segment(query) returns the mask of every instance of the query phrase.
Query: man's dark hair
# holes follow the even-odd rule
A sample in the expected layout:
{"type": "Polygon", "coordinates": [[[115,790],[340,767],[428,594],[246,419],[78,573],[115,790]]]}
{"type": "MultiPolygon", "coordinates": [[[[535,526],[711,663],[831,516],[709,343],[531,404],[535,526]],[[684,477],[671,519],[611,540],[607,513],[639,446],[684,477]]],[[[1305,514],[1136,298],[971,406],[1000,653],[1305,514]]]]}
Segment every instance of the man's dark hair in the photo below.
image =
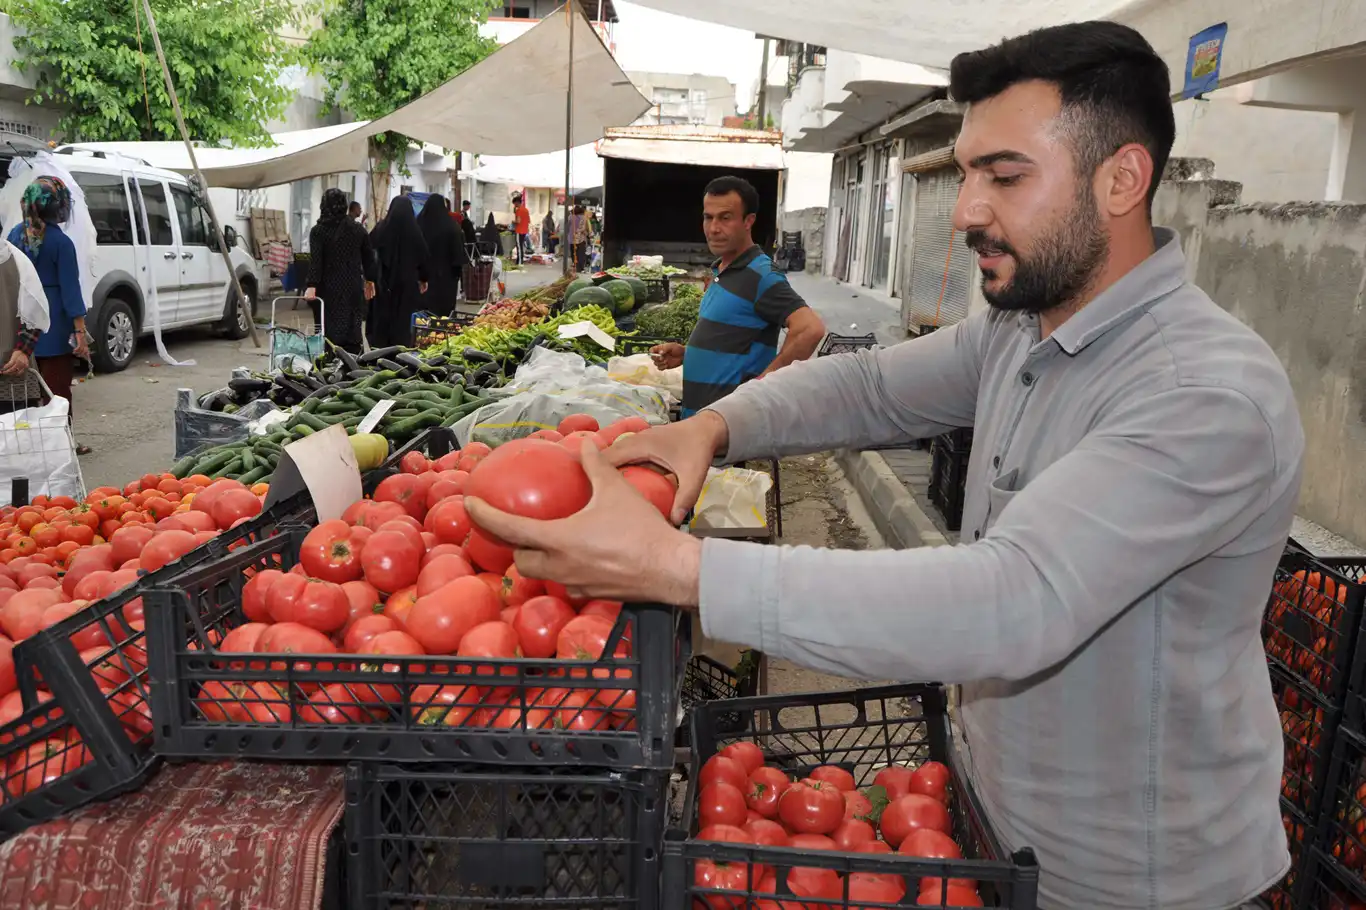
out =
{"type": "Polygon", "coordinates": [[[348,208],[350,212],[358,212],[362,210],[361,204],[357,201],[353,201],[349,204],[348,208]]]}
{"type": "Polygon", "coordinates": [[[1150,209],[1174,141],[1175,127],[1169,73],[1166,64],[1142,35],[1128,26],[1106,21],[1090,21],[1040,29],[1004,41],[982,50],[959,54],[951,62],[949,92],[955,101],[969,104],[988,99],[1023,81],[1038,80],[1056,85],[1061,93],[1062,115],[1072,144],[1080,177],[1091,177],[1102,162],[1128,143],[1140,143],[1150,152],[1155,169],[1147,197],[1150,209]]]}
{"type": "Polygon", "coordinates": [[[728,175],[713,179],[705,188],[705,194],[714,197],[724,196],[733,192],[738,194],[742,202],[743,215],[758,214],[760,199],[758,192],[753,185],[743,178],[728,175]]]}

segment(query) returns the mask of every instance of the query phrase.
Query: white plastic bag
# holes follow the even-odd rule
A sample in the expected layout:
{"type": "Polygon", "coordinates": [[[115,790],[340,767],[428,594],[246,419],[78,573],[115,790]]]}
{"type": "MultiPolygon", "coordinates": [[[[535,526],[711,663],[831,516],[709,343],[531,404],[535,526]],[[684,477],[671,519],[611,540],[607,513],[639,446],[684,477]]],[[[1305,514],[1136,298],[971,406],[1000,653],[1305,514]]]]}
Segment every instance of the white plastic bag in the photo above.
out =
{"type": "Polygon", "coordinates": [[[13,479],[23,477],[29,480],[29,495],[68,496],[79,501],[84,498],[83,482],[68,423],[68,401],[61,397],[55,397],[45,406],[24,408],[0,416],[0,496],[7,501],[13,479]]]}
{"type": "Polygon", "coordinates": [[[518,392],[536,390],[564,390],[607,380],[607,371],[601,367],[588,364],[581,355],[570,352],[560,352],[538,345],[531,351],[530,355],[517,369],[512,380],[502,387],[502,391],[518,392]]]}
{"type": "Polygon", "coordinates": [[[762,529],[767,527],[767,495],[772,485],[772,477],[767,473],[736,467],[728,467],[723,469],[710,468],[694,510],[694,515],[690,527],[697,529],[762,529]]]}
{"type": "Polygon", "coordinates": [[[661,371],[655,364],[652,356],[646,352],[622,357],[614,357],[609,360],[607,370],[608,377],[616,381],[628,384],[657,388],[667,392],[676,400],[681,401],[683,392],[683,372],[681,367],[661,371]]]}

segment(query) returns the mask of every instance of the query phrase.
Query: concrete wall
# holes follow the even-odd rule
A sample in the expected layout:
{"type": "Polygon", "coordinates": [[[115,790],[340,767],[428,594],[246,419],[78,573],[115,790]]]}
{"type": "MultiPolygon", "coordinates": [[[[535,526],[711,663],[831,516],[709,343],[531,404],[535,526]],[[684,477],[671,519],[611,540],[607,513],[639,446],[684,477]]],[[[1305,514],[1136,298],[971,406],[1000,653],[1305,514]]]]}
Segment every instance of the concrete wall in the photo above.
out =
{"type": "Polygon", "coordinates": [[[1292,381],[1306,434],[1308,448],[1299,513],[1352,540],[1366,539],[1366,394],[1366,205],[1336,203],[1238,204],[1238,185],[1225,181],[1198,179],[1165,183],[1158,193],[1154,219],[1179,230],[1187,247],[1191,276],[1213,299],[1259,333],[1274,348],[1292,381]]]}
{"type": "Polygon", "coordinates": [[[811,274],[821,274],[825,241],[826,207],[812,207],[793,211],[785,211],[781,217],[781,230],[789,232],[802,231],[803,246],[806,254],[805,271],[811,274]]]}

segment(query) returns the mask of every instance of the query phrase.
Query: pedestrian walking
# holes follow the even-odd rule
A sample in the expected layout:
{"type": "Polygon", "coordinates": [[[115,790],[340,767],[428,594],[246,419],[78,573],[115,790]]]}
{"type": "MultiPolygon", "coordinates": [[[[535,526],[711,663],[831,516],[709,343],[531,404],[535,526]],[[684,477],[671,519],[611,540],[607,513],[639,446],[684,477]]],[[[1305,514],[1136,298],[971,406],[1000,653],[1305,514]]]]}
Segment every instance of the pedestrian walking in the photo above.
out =
{"type": "Polygon", "coordinates": [[[572,240],[572,251],[574,258],[574,267],[576,272],[582,272],[587,266],[589,230],[589,225],[584,206],[576,205],[573,209],[571,220],[570,236],[572,240]]]}
{"type": "Polygon", "coordinates": [[[548,211],[545,216],[541,224],[542,247],[545,252],[554,255],[556,248],[556,225],[553,212],[548,211]]]}
{"type": "Polygon", "coordinates": [[[514,238],[516,245],[516,253],[515,260],[519,265],[525,262],[525,256],[533,252],[529,238],[531,222],[529,210],[524,202],[524,197],[520,194],[513,197],[514,211],[514,238]]]}
{"type": "Polygon", "coordinates": [[[477,240],[477,229],[473,221],[471,201],[466,200],[461,203],[461,226],[467,250],[474,253],[477,240]]]}
{"type": "Polygon", "coordinates": [[[497,256],[501,254],[501,241],[499,228],[495,222],[494,215],[490,213],[486,223],[479,233],[478,242],[479,252],[484,255],[497,256]]]}
{"type": "Polygon", "coordinates": [[[436,315],[449,317],[457,300],[460,276],[466,259],[462,233],[450,214],[448,202],[444,196],[436,194],[428,198],[418,219],[428,251],[428,290],[423,294],[422,308],[436,315]]]}
{"type": "Polygon", "coordinates": [[[331,187],[323,193],[318,221],[311,230],[309,268],[304,296],[312,306],[315,322],[323,324],[325,337],[338,346],[354,354],[363,352],[363,327],[366,320],[367,304],[375,295],[375,273],[374,258],[369,236],[349,208],[344,191],[331,187]]]}
{"type": "Polygon", "coordinates": [[[371,238],[380,257],[382,292],[370,319],[374,333],[368,340],[373,348],[412,344],[412,315],[422,307],[421,295],[427,290],[429,251],[416,217],[411,199],[405,195],[392,200],[385,219],[371,238]]]}

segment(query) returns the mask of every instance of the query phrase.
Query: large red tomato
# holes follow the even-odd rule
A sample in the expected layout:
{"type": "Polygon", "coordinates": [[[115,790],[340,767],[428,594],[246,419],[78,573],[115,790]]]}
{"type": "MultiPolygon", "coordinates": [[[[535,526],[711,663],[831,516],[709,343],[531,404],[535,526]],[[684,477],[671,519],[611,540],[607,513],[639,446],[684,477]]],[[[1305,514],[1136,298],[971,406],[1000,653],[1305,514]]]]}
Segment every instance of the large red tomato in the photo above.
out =
{"type": "MultiPolygon", "coordinates": [[[[281,613],[272,612],[278,622],[295,622],[324,633],[336,632],[345,626],[350,616],[350,602],[340,585],[332,582],[306,579],[303,588],[283,609],[281,613]]],[[[272,589],[272,593],[286,582],[280,582],[272,589]]]]}
{"type": "Polygon", "coordinates": [[[936,799],[920,794],[909,794],[893,801],[883,809],[880,822],[883,839],[896,849],[913,830],[920,828],[931,828],[947,834],[951,833],[951,820],[947,809],[936,799]]]}
{"type": "Polygon", "coordinates": [[[410,698],[414,720],[421,725],[438,725],[444,723],[451,726],[460,726],[473,714],[479,703],[480,690],[474,687],[454,685],[448,686],[425,685],[415,688],[410,698]]]}
{"type": "Polygon", "coordinates": [[[416,586],[409,586],[398,591],[388,597],[385,601],[382,614],[394,620],[399,625],[400,630],[404,630],[410,613],[417,600],[416,586]]]}
{"type": "Polygon", "coordinates": [[[936,761],[927,761],[918,768],[912,775],[910,781],[910,792],[930,796],[947,805],[949,800],[948,787],[951,775],[946,765],[936,761]]]}
{"type": "Polygon", "coordinates": [[[224,478],[213,482],[195,495],[191,508],[196,511],[203,512],[212,515],[213,507],[221,496],[230,491],[237,490],[246,490],[245,486],[235,480],[224,478]]]}
{"type": "Polygon", "coordinates": [[[178,559],[195,548],[196,544],[195,536],[192,532],[171,530],[159,532],[143,547],[139,557],[140,568],[149,572],[154,571],[178,559]]]}
{"type": "Polygon", "coordinates": [[[741,827],[746,823],[747,813],[744,794],[736,787],[722,780],[702,787],[698,794],[698,822],[700,826],[705,827],[715,824],[726,824],[741,827]]]}
{"type": "Polygon", "coordinates": [[[474,569],[463,556],[451,554],[441,556],[422,565],[417,580],[417,592],[419,597],[432,593],[457,578],[476,576],[474,569]]]}
{"type": "Polygon", "coordinates": [[[645,418],[636,416],[623,418],[600,430],[598,436],[609,446],[623,435],[642,432],[650,428],[650,424],[645,418]]]}
{"type": "Polygon", "coordinates": [[[739,762],[744,768],[747,774],[751,774],[764,765],[764,756],[762,750],[756,743],[749,741],[740,741],[730,744],[721,749],[719,753],[739,762]]]}
{"type": "MultiPolygon", "coordinates": [[[[326,635],[315,629],[292,622],[281,622],[269,626],[257,640],[257,652],[265,654],[290,654],[323,655],[336,653],[336,647],[326,635]]],[[[302,661],[293,665],[295,670],[330,670],[335,668],[331,663],[302,661]]],[[[270,663],[271,670],[284,670],[288,665],[283,661],[274,661],[270,663]]]]}
{"type": "MultiPolygon", "coordinates": [[[[230,630],[214,649],[221,653],[253,653],[258,651],[258,645],[261,637],[270,627],[267,623],[250,622],[230,630]]],[[[246,661],[232,661],[227,665],[235,670],[248,666],[246,661]]],[[[264,669],[266,665],[262,662],[251,662],[251,669],[264,669]]]]}
{"type": "Polygon", "coordinates": [[[872,811],[872,802],[863,792],[855,790],[841,792],[845,802],[845,819],[868,817],[872,811]]]}
{"type": "Polygon", "coordinates": [[[7,789],[12,797],[16,798],[35,791],[45,785],[72,773],[91,761],[91,755],[74,731],[64,735],[56,736],[34,743],[11,757],[6,769],[7,789]]]}
{"type": "Polygon", "coordinates": [[[750,835],[754,843],[763,846],[771,846],[786,847],[789,842],[789,833],[777,822],[767,818],[748,819],[743,829],[750,835]]]}
{"type": "Polygon", "coordinates": [[[356,526],[365,528],[372,531],[376,530],[389,521],[409,514],[402,504],[390,501],[361,500],[347,509],[342,518],[356,526]]]}
{"type": "Polygon", "coordinates": [[[975,888],[953,887],[951,884],[946,893],[940,886],[922,890],[917,901],[917,906],[964,908],[984,907],[983,901],[975,888]]]}
{"type": "Polygon", "coordinates": [[[676,485],[667,476],[650,467],[633,465],[624,467],[620,471],[622,477],[643,497],[653,505],[666,519],[670,517],[677,492],[676,485]]]}
{"type": "Polygon", "coordinates": [[[381,531],[397,531],[403,534],[414,546],[420,548],[424,554],[426,550],[426,543],[423,537],[423,524],[410,516],[405,514],[394,518],[386,522],[376,530],[381,531]]]}
{"type": "Polygon", "coordinates": [[[17,680],[14,662],[12,656],[13,644],[8,638],[0,638],[0,698],[17,689],[17,680]]]}
{"type": "Polygon", "coordinates": [[[248,720],[258,723],[287,723],[291,720],[292,712],[288,698],[274,683],[262,682],[248,683],[242,700],[248,720]]]}
{"type": "Polygon", "coordinates": [[[929,828],[918,828],[910,832],[902,841],[896,851],[903,855],[930,858],[953,859],[962,858],[962,853],[957,843],[947,834],[937,829],[929,828]]]}
{"type": "Polygon", "coordinates": [[[572,433],[581,431],[594,432],[600,430],[600,424],[595,418],[587,414],[580,413],[568,416],[561,420],[556,429],[562,436],[567,436],[572,433]]]}
{"type": "Polygon", "coordinates": [[[347,628],[360,619],[382,613],[384,608],[384,599],[373,585],[363,580],[344,582],[341,587],[346,594],[350,605],[350,612],[347,628]]]}
{"type": "Polygon", "coordinates": [[[416,451],[410,451],[404,455],[400,461],[400,470],[406,474],[418,475],[427,472],[430,468],[430,463],[424,455],[416,451]]]}
{"type": "Polygon", "coordinates": [[[562,729],[578,732],[607,730],[611,728],[611,714],[593,702],[591,693],[583,690],[573,690],[568,692],[559,703],[556,719],[558,726],[562,729]]]}
{"type": "Polygon", "coordinates": [[[420,521],[426,516],[426,486],[412,474],[397,474],[384,479],[376,488],[373,498],[376,502],[393,502],[402,506],[405,512],[420,521]]]}
{"type": "Polygon", "coordinates": [[[852,909],[863,906],[858,902],[868,902],[874,904],[896,904],[905,897],[906,887],[904,879],[896,875],[880,873],[854,872],[847,877],[849,905],[852,909]]]}
{"type": "MultiPolygon", "coordinates": [[[[783,793],[792,786],[792,782],[785,773],[776,768],[765,766],[760,766],[750,773],[745,791],[748,808],[766,819],[778,818],[778,804],[783,793]]],[[[721,755],[739,761],[738,753],[723,750],[721,755]]]]}
{"type": "Polygon", "coordinates": [[[831,838],[840,851],[857,851],[859,844],[876,839],[876,831],[868,821],[860,819],[846,819],[832,832],[831,838]]]}
{"type": "Polygon", "coordinates": [[[753,865],[741,862],[718,862],[710,860],[698,860],[694,866],[694,886],[700,889],[712,889],[737,892],[734,896],[722,893],[702,893],[694,903],[694,908],[709,908],[713,910],[739,910],[747,905],[747,894],[753,890],[769,867],[759,864],[753,865]]]}
{"type": "Polygon", "coordinates": [[[701,841],[748,844],[753,842],[751,836],[742,827],[722,824],[702,827],[699,831],[695,839],[701,841]]]}
{"type": "MultiPolygon", "coordinates": [[[[480,624],[469,631],[461,640],[457,655],[461,657],[483,660],[505,661],[522,657],[518,636],[511,626],[498,619],[480,624]]],[[[515,666],[508,665],[501,668],[501,673],[497,668],[487,666],[473,667],[466,665],[459,668],[462,673],[473,673],[480,676],[499,674],[505,676],[516,676],[518,671],[515,666]]]]}
{"type": "Polygon", "coordinates": [[[424,528],[437,536],[442,543],[462,545],[469,536],[472,525],[464,506],[464,496],[454,495],[439,501],[428,515],[424,524],[424,528]]]}
{"type": "Polygon", "coordinates": [[[404,623],[409,634],[421,644],[427,654],[456,654],[465,635],[479,625],[499,620],[501,604],[488,586],[473,576],[456,578],[429,594],[419,598],[409,613],[404,623]]]}
{"type": "Polygon", "coordinates": [[[428,489],[426,496],[426,503],[429,517],[432,510],[442,501],[453,496],[463,495],[464,486],[463,482],[439,477],[428,489]]]}
{"type": "Polygon", "coordinates": [[[519,637],[523,654],[529,658],[549,658],[555,655],[560,632],[576,615],[572,607],[557,598],[545,595],[531,598],[521,605],[512,624],[519,637]]]}
{"type": "Polygon", "coordinates": [[[32,588],[14,594],[0,608],[0,631],[4,632],[12,641],[19,642],[35,634],[42,629],[42,618],[45,610],[63,599],[62,593],[55,589],[32,588]]]}
{"type": "MultiPolygon", "coordinates": [[[[480,568],[500,576],[513,564],[514,553],[512,549],[484,535],[476,528],[470,532],[465,548],[470,559],[480,568]]],[[[501,576],[497,580],[498,586],[501,590],[501,576]]]]}
{"type": "Polygon", "coordinates": [[[208,511],[220,530],[228,530],[242,520],[258,515],[262,509],[262,500],[245,488],[226,490],[215,500],[208,511]]]}
{"type": "Polygon", "coordinates": [[[349,724],[363,722],[369,718],[369,714],[354,690],[361,688],[359,685],[353,686],[343,683],[330,683],[314,693],[300,709],[297,716],[300,721],[307,723],[336,724],[349,724]]]}
{"type": "Polygon", "coordinates": [[[267,603],[268,592],[273,583],[286,574],[276,569],[265,569],[258,572],[247,581],[242,590],[242,610],[245,617],[249,622],[264,622],[268,623],[273,621],[267,603]]]}
{"type": "Polygon", "coordinates": [[[466,486],[466,496],[478,498],[505,512],[541,520],[564,518],[577,512],[587,504],[592,494],[592,487],[578,460],[560,445],[538,440],[529,440],[515,448],[501,447],[483,460],[471,474],[466,486]]]}
{"type": "MultiPolygon", "coordinates": [[[[375,532],[366,542],[362,551],[361,558],[366,580],[382,591],[391,593],[415,583],[418,577],[423,549],[397,530],[375,532]]],[[[394,479],[411,475],[394,475],[394,479]]]]}
{"type": "Polygon", "coordinates": [[[889,800],[893,801],[910,793],[910,782],[914,770],[900,765],[891,765],[878,772],[874,779],[874,785],[883,787],[889,800]]]}
{"type": "Polygon", "coordinates": [[[828,784],[807,779],[789,788],[779,799],[779,817],[788,828],[797,833],[829,834],[838,827],[844,817],[844,802],[839,790],[828,784]]]}
{"type": "Polygon", "coordinates": [[[823,765],[812,770],[808,777],[814,780],[819,780],[830,784],[840,791],[853,791],[855,787],[855,780],[852,774],[846,769],[833,765],[823,765]]]}
{"type": "Polygon", "coordinates": [[[708,759],[703,765],[700,772],[698,781],[699,787],[705,787],[717,782],[726,782],[737,788],[743,793],[749,789],[749,779],[745,772],[744,767],[737,761],[724,755],[718,754],[708,759]]]}
{"type": "Polygon", "coordinates": [[[514,565],[509,567],[504,578],[502,588],[502,595],[504,603],[508,606],[518,606],[525,603],[531,599],[545,594],[545,585],[543,581],[524,577],[514,565]]]}
{"type": "Polygon", "coordinates": [[[292,621],[294,603],[308,584],[308,578],[301,573],[289,572],[271,582],[266,595],[266,608],[273,622],[285,622],[292,621]]]}
{"type": "Polygon", "coordinates": [[[600,616],[614,623],[621,612],[623,604],[618,601],[598,600],[589,600],[579,609],[579,616],[600,616]]]}
{"type": "MultiPolygon", "coordinates": [[[[557,640],[556,658],[568,660],[599,660],[603,655],[614,624],[610,621],[600,616],[578,616],[563,627],[557,640]]],[[[630,656],[628,643],[623,637],[613,656],[618,657],[630,656]]],[[[599,676],[606,676],[608,670],[594,671],[599,676]]],[[[580,670],[571,675],[584,676],[585,672],[580,670]]],[[[740,781],[730,781],[740,786],[744,782],[740,781]]]]}
{"type": "Polygon", "coordinates": [[[401,631],[399,624],[391,616],[371,614],[360,618],[353,622],[346,630],[341,648],[348,653],[359,653],[370,640],[379,635],[391,631],[401,631]]]}
{"type": "Polygon", "coordinates": [[[360,579],[362,572],[359,549],[352,544],[351,537],[352,527],[342,520],[338,519],[323,522],[309,532],[302,542],[298,559],[308,574],[319,579],[339,584],[360,579]]]}
{"type": "MultiPolygon", "coordinates": [[[[827,868],[805,867],[793,867],[787,871],[787,887],[795,897],[813,900],[785,901],[759,901],[758,906],[764,910],[815,910],[825,906],[827,901],[838,901],[842,896],[843,882],[835,870],[827,868]]],[[[760,882],[756,890],[768,894],[775,894],[778,890],[776,873],[770,871],[760,882]]]]}

